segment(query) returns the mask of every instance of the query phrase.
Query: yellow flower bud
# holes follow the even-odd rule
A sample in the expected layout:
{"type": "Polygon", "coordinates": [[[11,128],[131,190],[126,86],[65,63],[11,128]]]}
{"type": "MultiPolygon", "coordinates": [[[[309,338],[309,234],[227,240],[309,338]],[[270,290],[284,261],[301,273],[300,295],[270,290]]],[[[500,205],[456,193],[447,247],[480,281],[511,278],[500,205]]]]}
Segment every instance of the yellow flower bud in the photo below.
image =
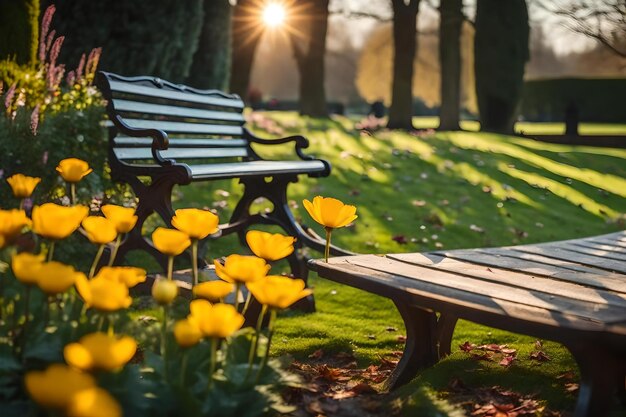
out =
{"type": "Polygon", "coordinates": [[[69,183],[76,183],[80,181],[83,177],[87,175],[93,171],[89,166],[88,162],[75,158],[68,158],[59,162],[59,164],[56,169],[65,181],[69,183]]]}
{"type": "Polygon", "coordinates": [[[178,294],[178,287],[175,281],[170,280],[162,278],[157,278],[154,282],[152,289],[152,295],[155,300],[158,304],[165,305],[169,304],[175,299],[178,294]]]}
{"type": "Polygon", "coordinates": [[[188,319],[177,321],[174,327],[174,335],[178,345],[184,348],[190,347],[195,345],[202,339],[202,334],[199,328],[195,322],[188,319]]]}
{"type": "Polygon", "coordinates": [[[35,188],[40,182],[42,178],[26,176],[22,174],[15,174],[10,177],[6,179],[9,184],[15,197],[20,198],[27,198],[31,196],[35,188]]]}

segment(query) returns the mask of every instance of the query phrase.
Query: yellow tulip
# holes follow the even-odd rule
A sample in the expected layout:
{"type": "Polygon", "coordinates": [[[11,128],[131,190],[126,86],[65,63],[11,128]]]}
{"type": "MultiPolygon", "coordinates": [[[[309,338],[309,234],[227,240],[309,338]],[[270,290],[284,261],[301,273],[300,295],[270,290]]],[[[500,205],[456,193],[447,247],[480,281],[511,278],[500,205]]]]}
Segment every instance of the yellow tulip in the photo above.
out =
{"type": "Polygon", "coordinates": [[[135,209],[114,205],[103,205],[101,210],[105,217],[110,220],[115,224],[118,233],[122,234],[130,232],[137,222],[138,218],[135,214],[135,209]]]}
{"type": "Polygon", "coordinates": [[[218,260],[214,261],[216,274],[222,279],[228,282],[235,283],[246,283],[255,281],[262,278],[266,275],[270,268],[264,260],[255,256],[245,256],[234,254],[227,257],[223,266],[218,260]]]}
{"type": "Polygon", "coordinates": [[[175,299],[178,294],[178,286],[175,281],[170,280],[161,278],[159,278],[154,281],[151,292],[153,297],[158,304],[162,305],[166,305],[171,303],[175,299]]]}
{"type": "Polygon", "coordinates": [[[70,207],[61,206],[53,203],[46,203],[42,205],[34,207],[32,212],[33,224],[33,232],[49,239],[57,240],[66,238],[76,230],[80,225],[83,219],[88,215],[89,207],[79,205],[70,207]]]}
{"type": "Polygon", "coordinates": [[[0,245],[1,247],[12,242],[21,232],[25,227],[31,225],[31,220],[26,215],[25,211],[21,210],[14,209],[10,210],[0,210],[0,235],[4,244],[0,245]]]}
{"type": "Polygon", "coordinates": [[[177,229],[187,234],[192,239],[198,240],[203,239],[209,235],[218,231],[219,218],[210,211],[192,208],[186,209],[179,209],[175,211],[175,216],[173,216],[171,221],[173,226],[177,229]]]}
{"type": "Polygon", "coordinates": [[[75,270],[73,266],[54,261],[49,262],[42,262],[39,267],[34,269],[35,280],[39,288],[48,295],[52,295],[62,293],[66,291],[80,279],[86,279],[85,275],[81,272],[75,270]]]}
{"type": "Polygon", "coordinates": [[[87,175],[93,171],[89,166],[88,162],[75,158],[68,158],[59,162],[59,164],[56,169],[65,181],[69,183],[76,183],[80,181],[83,177],[87,175]]]}
{"type": "Polygon", "coordinates": [[[132,298],[130,297],[128,288],[124,283],[117,281],[101,277],[88,280],[84,275],[76,281],[76,289],[88,307],[92,307],[103,312],[112,312],[120,309],[127,308],[132,304],[132,298]]]}
{"type": "Polygon", "coordinates": [[[252,251],[257,257],[265,259],[267,261],[275,261],[286,257],[294,251],[294,247],[293,245],[296,239],[291,236],[286,236],[282,234],[273,234],[256,230],[249,230],[246,235],[246,240],[248,245],[252,251]]]}
{"type": "Polygon", "coordinates": [[[44,260],[43,255],[36,255],[24,252],[12,256],[11,266],[15,277],[21,282],[28,285],[36,284],[39,276],[38,270],[41,266],[44,260]]]}
{"type": "Polygon", "coordinates": [[[108,391],[98,387],[94,387],[80,391],[73,396],[67,406],[66,417],[122,417],[122,409],[120,405],[108,391]]]}
{"type": "Polygon", "coordinates": [[[96,383],[95,378],[89,374],[83,373],[77,370],[61,364],[52,364],[44,371],[36,371],[28,372],[25,377],[25,385],[28,392],[32,399],[41,406],[46,408],[61,409],[65,409],[74,395],[83,390],[95,387],[96,383]]]}
{"type": "Polygon", "coordinates": [[[35,188],[40,182],[42,178],[26,176],[22,174],[15,174],[10,177],[6,179],[9,184],[15,197],[20,198],[27,198],[31,196],[35,188]]]}
{"type": "Polygon", "coordinates": [[[203,336],[211,338],[219,339],[228,337],[241,328],[244,322],[244,317],[230,304],[212,304],[205,300],[195,300],[190,303],[191,314],[187,318],[198,326],[203,336]]]}
{"type": "Polygon", "coordinates": [[[318,223],[327,228],[338,228],[343,227],[351,223],[358,217],[356,214],[356,207],[351,205],[346,205],[339,200],[329,197],[327,198],[319,196],[315,196],[312,203],[305,199],[303,202],[305,208],[311,217],[318,223]]]}
{"type": "Polygon", "coordinates": [[[199,342],[202,337],[202,334],[198,326],[194,321],[187,319],[183,320],[177,321],[174,327],[174,335],[177,342],[179,346],[185,348],[190,347],[195,345],[199,342]]]}
{"type": "Polygon", "coordinates": [[[126,266],[111,267],[105,266],[98,271],[95,279],[101,278],[123,283],[129,288],[131,288],[140,283],[145,282],[146,278],[146,270],[141,268],[126,266]]]}
{"type": "Polygon", "coordinates": [[[169,256],[175,256],[179,255],[191,245],[191,240],[187,234],[176,229],[171,229],[159,227],[152,234],[153,245],[162,253],[169,256]]]}
{"type": "Polygon", "coordinates": [[[98,216],[88,216],[82,220],[82,225],[90,241],[95,244],[102,245],[109,243],[116,239],[117,235],[117,230],[114,222],[104,217],[98,216]]]}
{"type": "Polygon", "coordinates": [[[82,337],[78,343],[72,343],[65,346],[64,351],[64,358],[68,364],[82,370],[89,371],[97,370],[108,371],[116,370],[126,365],[134,355],[137,348],[137,344],[133,338],[128,336],[119,336],[111,335],[101,332],[95,332],[82,337]]]}
{"type": "Polygon", "coordinates": [[[193,287],[193,293],[195,297],[205,299],[211,302],[217,302],[224,298],[234,290],[234,285],[231,283],[223,281],[207,281],[199,284],[193,287]]]}
{"type": "Polygon", "coordinates": [[[297,301],[313,293],[311,289],[305,289],[305,284],[303,280],[299,279],[294,279],[282,276],[267,276],[266,278],[249,284],[246,286],[258,302],[271,308],[278,309],[283,309],[288,307],[297,301]]]}

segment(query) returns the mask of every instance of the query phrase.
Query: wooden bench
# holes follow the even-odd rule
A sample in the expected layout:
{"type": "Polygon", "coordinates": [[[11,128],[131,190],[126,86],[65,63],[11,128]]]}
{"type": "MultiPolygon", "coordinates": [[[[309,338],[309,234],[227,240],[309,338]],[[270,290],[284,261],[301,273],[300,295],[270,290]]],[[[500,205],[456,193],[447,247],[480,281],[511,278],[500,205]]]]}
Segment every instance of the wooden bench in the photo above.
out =
{"type": "MultiPolygon", "coordinates": [[[[129,250],[142,249],[152,254],[165,270],[166,260],[140,232],[147,217],[156,211],[168,226],[173,213],[171,197],[173,187],[197,181],[207,181],[237,178],[244,187],[243,195],[236,206],[228,223],[220,226],[222,236],[237,232],[241,241],[245,245],[245,231],[250,225],[258,223],[280,226],[287,234],[297,237],[296,247],[306,245],[322,251],[325,243],[306,228],[297,223],[289,209],[286,191],[289,183],[297,182],[299,176],[324,177],[329,175],[331,168],[329,162],[306,155],[302,151],[308,147],[308,140],[301,135],[269,140],[256,137],[245,128],[243,114],[244,104],[238,96],[214,90],[199,90],[183,85],[176,85],[158,78],[143,76],[130,78],[100,71],[95,82],[106,100],[109,119],[109,149],[108,160],[113,181],[129,183],[139,200],[137,211],[139,219],[136,226],[123,243],[118,253],[118,259],[122,260],[129,250]],[[294,144],[294,154],[291,160],[267,160],[260,157],[253,146],[272,146],[288,143],[294,144]],[[254,200],[263,196],[273,204],[273,211],[251,214],[250,207],[254,200]]],[[[306,279],[308,270],[298,250],[288,258],[294,276],[306,279]]],[[[348,253],[335,247],[334,253],[348,253]]]]}
{"type": "Polygon", "coordinates": [[[432,365],[450,353],[452,336],[458,317],[493,327],[556,341],[568,348],[579,365],[581,380],[575,417],[600,417],[607,414],[616,390],[625,402],[626,352],[626,231],[608,235],[542,244],[495,248],[429,252],[380,256],[366,255],[331,258],[327,264],[322,260],[311,261],[310,265],[322,277],[390,298],[396,305],[406,326],[407,336],[403,357],[387,382],[387,387],[392,388],[410,381],[420,369],[432,365]]]}

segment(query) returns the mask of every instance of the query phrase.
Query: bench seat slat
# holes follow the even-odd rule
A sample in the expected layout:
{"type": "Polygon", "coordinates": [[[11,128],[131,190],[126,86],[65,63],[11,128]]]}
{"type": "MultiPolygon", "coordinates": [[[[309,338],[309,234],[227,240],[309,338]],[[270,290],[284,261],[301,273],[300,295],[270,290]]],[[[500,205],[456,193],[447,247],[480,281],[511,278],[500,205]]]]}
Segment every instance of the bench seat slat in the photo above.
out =
{"type": "Polygon", "coordinates": [[[588,249],[600,250],[609,252],[613,253],[624,254],[626,255],[626,248],[616,246],[612,246],[605,244],[595,242],[585,241],[571,241],[570,245],[588,249]]]}
{"type": "Polygon", "coordinates": [[[126,100],[122,99],[113,99],[113,106],[117,112],[124,112],[167,116],[174,117],[196,119],[219,121],[235,122],[243,124],[245,120],[241,112],[224,112],[186,107],[165,105],[126,100]]]}
{"type": "MultiPolygon", "coordinates": [[[[167,150],[160,151],[161,156],[168,159],[175,159],[220,158],[247,157],[248,153],[246,148],[171,148],[167,150]]],[[[114,151],[117,158],[121,160],[132,160],[153,159],[151,148],[116,148],[114,151]]]]}
{"type": "Polygon", "coordinates": [[[214,178],[228,178],[265,175],[268,176],[286,174],[310,174],[327,171],[323,162],[319,160],[314,160],[310,161],[254,161],[235,163],[221,163],[201,165],[194,165],[190,166],[193,181],[198,180],[214,178]]]}
{"type": "Polygon", "coordinates": [[[190,102],[214,106],[227,107],[237,109],[243,109],[245,104],[239,99],[222,98],[224,97],[202,95],[189,92],[185,92],[140,85],[124,82],[109,80],[109,86],[112,92],[126,93],[175,101],[190,102]]]}
{"type": "MultiPolygon", "coordinates": [[[[182,147],[216,147],[220,148],[239,147],[248,147],[248,142],[244,139],[239,139],[225,138],[221,139],[179,138],[169,138],[169,148],[182,147]]],[[[113,140],[116,147],[151,147],[153,140],[152,138],[140,138],[124,137],[118,136],[113,140]]]]}
{"type": "Polygon", "coordinates": [[[528,245],[516,247],[514,250],[520,252],[538,254],[547,257],[566,261],[596,268],[600,268],[610,271],[614,271],[626,274],[626,263],[599,256],[577,253],[562,249],[555,246],[545,246],[535,245],[537,246],[528,245]]]}
{"type": "Polygon", "coordinates": [[[576,245],[566,242],[554,243],[553,247],[575,254],[579,254],[600,257],[618,261],[626,262],[626,252],[621,252],[623,253],[613,251],[598,249],[576,245]]]}
{"type": "Polygon", "coordinates": [[[243,136],[243,129],[241,126],[229,125],[191,123],[180,122],[160,121],[140,119],[129,119],[125,118],[123,122],[131,128],[140,129],[159,129],[166,132],[199,134],[206,135],[216,135],[243,136]]]}

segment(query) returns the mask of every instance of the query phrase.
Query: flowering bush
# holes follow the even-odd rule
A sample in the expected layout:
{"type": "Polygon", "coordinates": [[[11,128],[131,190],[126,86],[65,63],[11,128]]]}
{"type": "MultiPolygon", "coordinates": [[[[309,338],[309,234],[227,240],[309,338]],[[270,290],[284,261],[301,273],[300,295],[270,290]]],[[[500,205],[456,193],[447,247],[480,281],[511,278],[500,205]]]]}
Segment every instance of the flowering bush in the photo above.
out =
{"type": "MultiPolygon", "coordinates": [[[[23,203],[38,186],[38,178],[19,175],[8,180],[21,209],[0,210],[0,415],[131,416],[155,415],[216,416],[258,416],[287,410],[278,391],[281,386],[299,382],[283,370],[279,361],[269,359],[269,351],[277,312],[311,293],[302,280],[268,274],[273,262],[293,252],[293,238],[257,231],[249,232],[248,240],[255,256],[229,255],[224,263],[215,262],[216,273],[223,280],[198,283],[198,269],[193,269],[195,299],[191,302],[178,296],[178,287],[172,279],[172,267],[168,268],[167,276],[155,280],[151,293],[163,312],[156,346],[145,332],[136,331],[142,326],[127,313],[132,301],[129,289],[146,280],[146,271],[139,268],[113,266],[117,248],[137,221],[134,209],[111,205],[102,207],[103,216],[78,203],[69,195],[66,206],[48,202],[25,211],[23,203]],[[99,248],[89,271],[55,260],[55,249],[79,229],[84,238],[99,248]],[[254,328],[241,328],[252,296],[264,306],[254,328]],[[108,266],[100,266],[100,258],[107,244],[112,250],[108,266]],[[243,285],[249,290],[244,304],[240,303],[243,285]],[[234,295],[234,305],[223,302],[234,295]],[[267,329],[262,326],[269,313],[267,329]]],[[[181,229],[157,229],[152,235],[155,246],[172,259],[202,238],[216,232],[218,219],[202,210],[186,209],[177,212],[173,225],[181,229]]],[[[316,215],[338,228],[354,216],[352,210],[331,202],[317,208],[316,215]]],[[[59,163],[58,171],[71,185],[87,179],[91,168],[84,162],[69,159],[59,163]]]]}

